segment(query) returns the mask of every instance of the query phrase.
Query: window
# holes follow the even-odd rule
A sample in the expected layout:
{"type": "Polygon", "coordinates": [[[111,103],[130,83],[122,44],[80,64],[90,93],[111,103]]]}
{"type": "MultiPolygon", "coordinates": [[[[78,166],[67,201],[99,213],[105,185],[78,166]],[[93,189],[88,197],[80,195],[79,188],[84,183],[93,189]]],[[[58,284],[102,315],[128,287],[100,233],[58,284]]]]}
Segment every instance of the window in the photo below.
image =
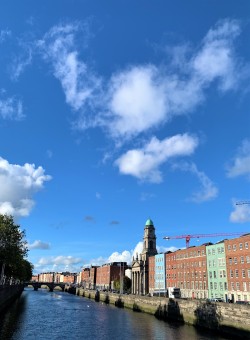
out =
{"type": "Polygon", "coordinates": [[[212,272],[214,273],[214,278],[216,278],[216,271],[212,272]]]}
{"type": "Polygon", "coordinates": [[[232,258],[229,258],[229,264],[232,265],[232,258]]]}
{"type": "Polygon", "coordinates": [[[216,291],[217,287],[217,282],[215,282],[214,284],[214,288],[216,291]]]}
{"type": "Polygon", "coordinates": [[[221,282],[219,283],[220,287],[221,292],[223,289],[223,283],[221,282]]]}
{"type": "Polygon", "coordinates": [[[243,291],[247,291],[247,283],[245,282],[243,282],[243,291]]]}
{"type": "Polygon", "coordinates": [[[241,256],[241,262],[243,265],[244,261],[244,256],[241,256]]]}
{"type": "Polygon", "coordinates": [[[249,263],[250,263],[250,256],[246,256],[246,262],[249,263]]]}
{"type": "Polygon", "coordinates": [[[248,278],[250,278],[250,269],[248,269],[248,278]]]}
{"type": "Polygon", "coordinates": [[[235,277],[238,278],[238,269],[236,269],[235,272],[235,277]]]}
{"type": "Polygon", "coordinates": [[[230,278],[233,278],[234,277],[233,272],[233,270],[230,270],[230,278]]]}
{"type": "Polygon", "coordinates": [[[234,257],[234,263],[237,264],[237,257],[234,257]]]}
{"type": "Polygon", "coordinates": [[[245,278],[246,277],[245,273],[245,269],[242,269],[242,278],[245,278]]]}
{"type": "Polygon", "coordinates": [[[221,253],[224,253],[224,247],[221,247],[221,253]]]}
{"type": "Polygon", "coordinates": [[[239,245],[239,249],[242,250],[243,248],[243,244],[241,242],[239,245]]]}
{"type": "Polygon", "coordinates": [[[228,245],[228,250],[231,250],[231,245],[228,245]]]}
{"type": "Polygon", "coordinates": [[[234,288],[234,282],[231,282],[231,289],[233,292],[234,288]]]}
{"type": "Polygon", "coordinates": [[[248,249],[248,242],[245,242],[245,249],[248,249]]]}
{"type": "Polygon", "coordinates": [[[227,282],[224,282],[224,290],[227,290],[227,282]]]}
{"type": "Polygon", "coordinates": [[[238,282],[236,282],[236,290],[240,290],[240,283],[238,282]]]}
{"type": "Polygon", "coordinates": [[[215,249],[212,249],[212,255],[215,255],[215,249]]]}
{"type": "Polygon", "coordinates": [[[210,289],[213,290],[213,282],[210,282],[210,289]]]}
{"type": "Polygon", "coordinates": [[[233,244],[233,251],[236,251],[236,244],[233,244]]]}

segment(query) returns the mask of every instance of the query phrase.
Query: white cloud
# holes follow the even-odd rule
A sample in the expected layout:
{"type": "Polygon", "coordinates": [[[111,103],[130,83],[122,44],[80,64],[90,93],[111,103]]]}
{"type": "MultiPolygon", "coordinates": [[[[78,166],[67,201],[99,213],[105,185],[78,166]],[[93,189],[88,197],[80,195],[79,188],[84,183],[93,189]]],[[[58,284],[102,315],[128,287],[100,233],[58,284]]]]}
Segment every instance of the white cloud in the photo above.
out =
{"type": "Polygon", "coordinates": [[[157,249],[158,253],[164,253],[169,251],[174,252],[179,249],[173,246],[169,247],[159,246],[157,246],[157,249]]]}
{"type": "Polygon", "coordinates": [[[39,191],[43,189],[44,182],[50,180],[52,177],[44,174],[44,170],[40,165],[37,169],[34,164],[27,163],[22,166],[14,164],[11,164],[6,160],[0,157],[0,214],[10,214],[14,216],[27,216],[30,214],[31,210],[35,203],[33,199],[34,194],[39,191]]]}
{"type": "Polygon", "coordinates": [[[131,252],[126,250],[121,253],[115,252],[110,255],[108,259],[109,264],[111,262],[124,262],[131,263],[131,252]]]}
{"type": "Polygon", "coordinates": [[[36,272],[56,271],[59,272],[65,271],[74,272],[79,272],[80,270],[80,265],[82,264],[83,260],[83,259],[79,257],[67,256],[51,256],[49,257],[43,257],[39,259],[38,263],[35,264],[35,268],[36,272]]]}
{"type": "Polygon", "coordinates": [[[233,41],[240,33],[239,23],[234,20],[224,20],[218,22],[215,28],[210,29],[203,41],[203,45],[201,49],[193,59],[192,62],[192,66],[196,74],[194,75],[199,78],[204,87],[216,79],[220,80],[220,89],[224,91],[231,89],[237,85],[238,75],[238,68],[232,45],[233,41]]]}
{"type": "Polygon", "coordinates": [[[37,44],[45,60],[52,65],[53,74],[60,82],[66,97],[66,102],[78,113],[78,117],[73,126],[78,129],[100,126],[113,138],[123,141],[167,122],[175,116],[193,111],[205,100],[205,93],[207,89],[214,81],[218,82],[220,90],[227,91],[236,88],[242,75],[241,67],[233,48],[233,42],[240,32],[240,27],[237,21],[228,19],[219,22],[208,31],[199,48],[192,51],[190,47],[187,54],[187,42],[183,47],[173,48],[174,62],[168,64],[154,65],[150,64],[132,65],[115,73],[103,83],[101,76],[97,76],[86,62],[82,60],[82,55],[78,52],[77,41],[78,34],[82,32],[81,41],[83,45],[89,36],[88,25],[83,26],[76,22],[71,24],[53,26],[37,44]]]}
{"type": "Polygon", "coordinates": [[[0,116],[4,119],[16,120],[20,120],[24,118],[23,111],[22,103],[21,100],[20,100],[13,96],[13,97],[4,98],[0,98],[0,116]]]}
{"type": "Polygon", "coordinates": [[[5,30],[0,30],[0,43],[4,42],[6,39],[6,38],[11,36],[11,31],[8,29],[3,29],[5,30]]]}
{"type": "Polygon", "coordinates": [[[81,28],[79,24],[75,23],[75,24],[62,25],[54,26],[37,44],[41,51],[45,60],[52,64],[54,76],[59,80],[61,84],[66,97],[66,102],[76,111],[81,109],[84,110],[85,106],[92,98],[96,90],[100,85],[100,79],[95,76],[85,62],[80,61],[76,46],[76,34],[81,28]]]}
{"type": "Polygon", "coordinates": [[[33,47],[29,46],[25,46],[24,43],[22,55],[20,55],[14,59],[14,60],[11,67],[11,79],[13,80],[17,80],[22,73],[23,73],[27,66],[29,66],[32,62],[33,47]]]}
{"type": "Polygon", "coordinates": [[[137,177],[138,179],[158,183],[162,181],[162,175],[159,169],[160,165],[166,162],[170,158],[180,156],[184,156],[191,155],[194,151],[198,144],[198,139],[187,134],[177,135],[160,141],[154,136],[143,148],[130,150],[128,151],[115,161],[115,165],[119,166],[119,170],[122,174],[131,175],[137,177]]]}
{"type": "Polygon", "coordinates": [[[201,189],[198,191],[193,193],[190,199],[192,201],[199,203],[211,200],[217,197],[218,193],[218,189],[215,185],[208,177],[205,173],[198,170],[196,165],[193,163],[181,162],[183,163],[175,164],[171,168],[190,172],[195,175],[198,179],[201,185],[201,189]]]}
{"type": "Polygon", "coordinates": [[[232,161],[232,163],[228,168],[228,169],[227,173],[228,177],[246,176],[250,179],[250,140],[244,140],[242,143],[241,147],[237,151],[236,155],[232,161]]]}
{"type": "Polygon", "coordinates": [[[39,240],[35,240],[33,243],[29,243],[28,246],[28,247],[30,250],[37,249],[50,249],[50,244],[48,243],[43,242],[39,240]]]}
{"type": "Polygon", "coordinates": [[[158,71],[155,67],[149,65],[144,67],[134,67],[129,70],[113,76],[109,86],[109,94],[110,98],[109,103],[109,109],[112,116],[112,122],[110,126],[111,133],[117,135],[136,134],[158,124],[165,119],[166,105],[167,106],[163,84],[158,81],[159,76],[158,71]]]}
{"type": "Polygon", "coordinates": [[[244,204],[240,205],[236,205],[235,202],[233,203],[234,209],[230,215],[230,221],[234,223],[241,223],[250,222],[250,205],[244,204]]]}
{"type": "Polygon", "coordinates": [[[122,70],[111,77],[108,87],[108,91],[104,94],[105,98],[102,103],[107,102],[107,113],[102,122],[104,126],[108,127],[111,135],[117,138],[129,138],[168,121],[174,116],[195,110],[200,103],[205,100],[205,90],[217,79],[220,91],[225,91],[233,89],[237,87],[240,77],[243,75],[233,49],[233,42],[241,30],[237,21],[229,20],[219,21],[214,28],[210,29],[208,33],[205,37],[199,49],[193,53],[189,59],[185,56],[185,62],[180,64],[179,59],[183,60],[183,49],[179,48],[175,50],[174,62],[167,65],[160,66],[154,65],[140,65],[132,66],[126,70],[122,70]],[[178,58],[177,53],[182,55],[178,58]]]}

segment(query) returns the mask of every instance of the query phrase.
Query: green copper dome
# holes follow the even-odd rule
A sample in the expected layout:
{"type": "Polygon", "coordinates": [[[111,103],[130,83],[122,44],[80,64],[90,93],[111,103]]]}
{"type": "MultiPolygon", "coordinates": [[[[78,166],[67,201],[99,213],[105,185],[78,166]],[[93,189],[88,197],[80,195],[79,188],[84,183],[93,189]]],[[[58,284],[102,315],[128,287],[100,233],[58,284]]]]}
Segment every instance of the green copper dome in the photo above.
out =
{"type": "Polygon", "coordinates": [[[154,226],[154,224],[152,220],[150,219],[149,218],[146,222],[145,226],[154,226]]]}

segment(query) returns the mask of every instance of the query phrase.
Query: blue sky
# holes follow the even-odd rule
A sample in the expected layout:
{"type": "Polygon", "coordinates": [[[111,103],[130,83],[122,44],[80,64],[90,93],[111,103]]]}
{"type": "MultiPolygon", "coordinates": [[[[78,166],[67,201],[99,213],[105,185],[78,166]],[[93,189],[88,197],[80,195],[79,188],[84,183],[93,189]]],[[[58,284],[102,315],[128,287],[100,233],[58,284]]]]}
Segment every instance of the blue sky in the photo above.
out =
{"type": "MultiPolygon", "coordinates": [[[[237,201],[249,201],[250,197],[250,98],[249,94],[250,66],[250,5],[249,1],[212,0],[170,1],[100,1],[90,0],[0,1],[0,213],[12,214],[26,233],[30,249],[29,259],[35,266],[35,272],[68,270],[79,271],[82,266],[120,260],[131,261],[132,254],[140,251],[145,221],[150,217],[155,225],[159,251],[184,247],[185,239],[164,241],[163,236],[190,234],[249,232],[250,204],[236,205],[237,201]]],[[[198,242],[219,241],[218,237],[204,238],[198,242]]],[[[196,239],[192,239],[191,245],[199,244],[196,239]]]]}

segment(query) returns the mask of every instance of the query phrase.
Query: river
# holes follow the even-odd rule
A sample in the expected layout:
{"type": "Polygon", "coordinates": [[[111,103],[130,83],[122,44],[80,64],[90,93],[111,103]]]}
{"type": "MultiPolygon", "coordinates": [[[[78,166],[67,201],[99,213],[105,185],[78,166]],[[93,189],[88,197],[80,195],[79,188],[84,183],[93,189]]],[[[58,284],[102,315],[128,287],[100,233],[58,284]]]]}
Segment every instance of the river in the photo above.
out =
{"type": "Polygon", "coordinates": [[[222,340],[226,338],[195,329],[194,327],[185,325],[173,325],[157,319],[153,316],[147,314],[134,312],[128,309],[121,309],[117,307],[74,295],[58,291],[52,292],[42,289],[35,291],[26,287],[21,296],[0,319],[0,339],[28,340],[85,339],[112,340],[132,340],[136,339],[151,340],[159,340],[163,339],[170,340],[206,340],[210,339],[217,340],[222,340]]]}

